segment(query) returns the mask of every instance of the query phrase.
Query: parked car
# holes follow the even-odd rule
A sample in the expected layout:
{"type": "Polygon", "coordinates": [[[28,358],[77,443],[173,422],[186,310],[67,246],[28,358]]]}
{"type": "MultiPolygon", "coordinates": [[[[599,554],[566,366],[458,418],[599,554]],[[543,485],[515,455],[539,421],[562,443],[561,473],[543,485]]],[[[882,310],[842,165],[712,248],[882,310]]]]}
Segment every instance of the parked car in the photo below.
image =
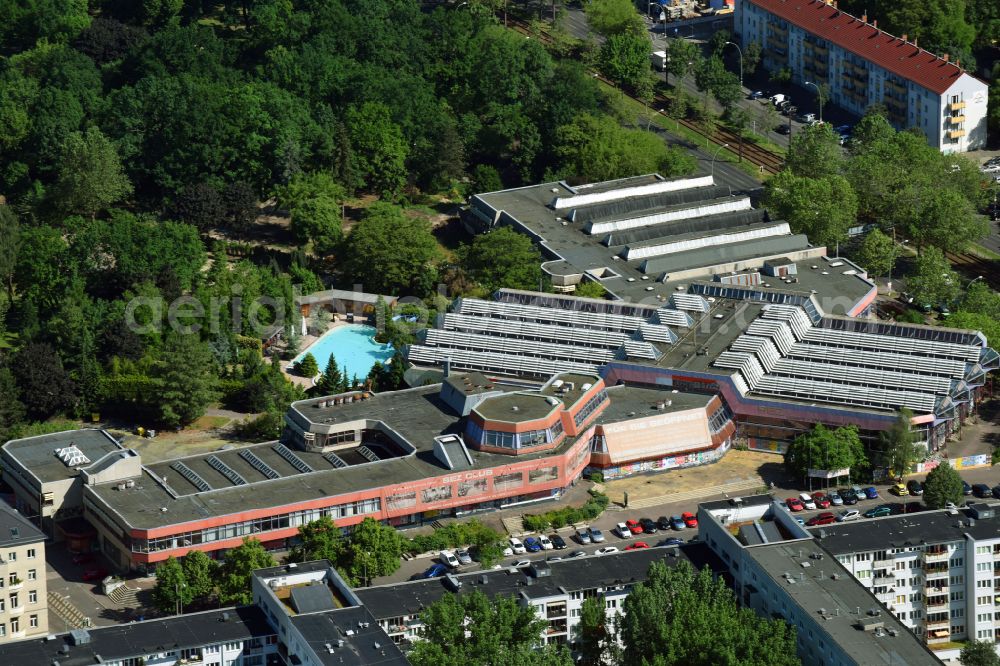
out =
{"type": "Polygon", "coordinates": [[[923,494],[923,485],[920,481],[916,480],[911,480],[907,482],[906,487],[910,494],[915,496],[919,496],[923,494]]]}
{"type": "Polygon", "coordinates": [[[677,546],[682,545],[685,543],[683,539],[680,539],[675,537],[671,537],[662,541],[657,545],[664,546],[677,546]]]}
{"type": "MultiPolygon", "coordinates": [[[[438,577],[445,575],[448,571],[448,567],[446,565],[438,563],[440,564],[434,564],[423,573],[422,577],[426,579],[438,577]]],[[[86,577],[84,580],[88,580],[86,577]]]]}
{"type": "Polygon", "coordinates": [[[901,503],[892,503],[884,506],[888,506],[890,510],[890,515],[900,515],[906,513],[906,505],[901,503]]]}
{"type": "Polygon", "coordinates": [[[620,538],[627,539],[632,536],[632,532],[624,522],[618,522],[614,530],[620,538]]]}
{"type": "Polygon", "coordinates": [[[986,498],[991,496],[991,492],[990,487],[985,484],[980,483],[972,485],[973,495],[978,498],[986,498]]]}
{"type": "Polygon", "coordinates": [[[897,483],[890,488],[890,492],[899,496],[904,496],[909,494],[908,487],[901,483],[897,483]]]}
{"type": "Polygon", "coordinates": [[[761,99],[764,95],[763,91],[758,90],[750,93],[747,97],[751,100],[757,100],[761,99]]]}
{"type": "Polygon", "coordinates": [[[455,554],[449,551],[444,550],[439,552],[439,559],[442,564],[444,564],[450,568],[456,568],[461,564],[455,554]]]}
{"type": "Polygon", "coordinates": [[[775,129],[775,131],[780,134],[787,135],[791,133],[791,129],[788,124],[782,124],[778,125],[775,129]]]}
{"type": "Polygon", "coordinates": [[[859,485],[852,485],[851,487],[859,501],[867,499],[867,496],[863,487],[859,485]]]}
{"type": "Polygon", "coordinates": [[[455,552],[455,555],[458,560],[460,564],[471,564],[473,560],[470,553],[467,549],[460,549],[455,552]]]}
{"type": "Polygon", "coordinates": [[[108,574],[107,568],[99,567],[85,570],[81,580],[88,581],[99,581],[105,578],[108,574]]]}
{"type": "Polygon", "coordinates": [[[963,480],[962,482],[963,488],[963,495],[967,496],[972,495],[973,488],[970,484],[963,480]]]}
{"type": "Polygon", "coordinates": [[[576,531],[576,537],[578,542],[585,545],[591,543],[590,535],[588,528],[581,528],[576,531]]]}
{"type": "Polygon", "coordinates": [[[816,505],[813,499],[809,493],[803,492],[799,494],[799,498],[805,510],[816,510],[816,505]]]}
{"type": "Polygon", "coordinates": [[[1000,499],[1000,484],[994,486],[991,491],[994,498],[1000,499]]]}
{"type": "Polygon", "coordinates": [[[624,549],[629,550],[644,549],[649,548],[648,543],[642,541],[638,541],[631,544],[624,549]]]}
{"type": "Polygon", "coordinates": [[[671,526],[673,530],[682,530],[685,528],[685,524],[683,520],[680,516],[671,516],[671,526]]]}
{"type": "Polygon", "coordinates": [[[919,501],[913,501],[906,503],[904,513],[914,513],[924,511],[926,507],[919,501]]]}
{"type": "Polygon", "coordinates": [[[632,535],[637,535],[642,534],[643,530],[641,525],[638,520],[632,519],[628,519],[625,523],[627,528],[629,529],[632,535]]]}
{"type": "Polygon", "coordinates": [[[842,506],[845,502],[837,490],[833,490],[829,492],[828,496],[833,506],[842,506]]]}
{"type": "Polygon", "coordinates": [[[882,517],[891,515],[891,507],[887,505],[882,505],[877,507],[870,509],[862,514],[867,518],[871,518],[882,517]]]}
{"type": "Polygon", "coordinates": [[[862,514],[857,510],[852,509],[848,509],[840,512],[837,516],[837,522],[846,522],[859,519],[862,514]]]}
{"type": "Polygon", "coordinates": [[[877,490],[874,486],[869,486],[864,489],[865,495],[867,499],[877,499],[880,497],[877,490]]]}
{"type": "Polygon", "coordinates": [[[824,509],[829,508],[831,504],[831,500],[827,496],[825,493],[817,492],[812,494],[812,498],[817,508],[824,509]]]}
{"type": "Polygon", "coordinates": [[[568,555],[567,559],[573,559],[586,556],[587,555],[586,551],[580,550],[575,550],[568,555]]]}
{"type": "Polygon", "coordinates": [[[526,567],[531,565],[531,560],[525,559],[514,561],[511,566],[515,568],[521,568],[526,567]]]}
{"type": "Polygon", "coordinates": [[[547,536],[543,534],[538,535],[538,541],[541,546],[543,550],[550,550],[554,548],[553,544],[547,536]]]}
{"type": "Polygon", "coordinates": [[[505,547],[504,548],[502,552],[502,553],[504,557],[509,557],[514,555],[514,551],[509,545],[505,547]]]}
{"type": "Polygon", "coordinates": [[[560,550],[567,548],[567,543],[561,536],[557,534],[553,534],[550,539],[551,543],[555,549],[560,550]]]}
{"type": "Polygon", "coordinates": [[[84,552],[73,555],[72,560],[73,564],[81,564],[86,563],[93,562],[95,558],[94,554],[89,552],[84,552]]]}
{"type": "Polygon", "coordinates": [[[603,555],[615,553],[619,552],[618,548],[614,546],[606,546],[596,550],[595,553],[597,555],[603,555]]]}
{"type": "Polygon", "coordinates": [[[662,516],[657,519],[657,525],[659,529],[663,530],[667,530],[671,529],[670,522],[666,516],[662,516]]]}
{"type": "Polygon", "coordinates": [[[509,540],[510,546],[514,554],[522,554],[526,553],[526,549],[524,544],[521,540],[516,537],[511,537],[509,540]]]}
{"type": "Polygon", "coordinates": [[[559,555],[554,555],[546,558],[546,561],[551,562],[556,562],[561,561],[565,558],[559,555]]]}
{"type": "Polygon", "coordinates": [[[798,498],[791,497],[786,499],[786,505],[790,511],[795,512],[802,511],[804,507],[802,503],[798,498]]]}
{"type": "Polygon", "coordinates": [[[684,522],[686,527],[691,528],[698,528],[698,521],[696,516],[691,512],[685,512],[681,514],[681,518],[684,522]]]}
{"type": "Polygon", "coordinates": [[[652,519],[648,518],[641,518],[640,523],[645,534],[654,534],[658,532],[658,529],[656,524],[652,519]]]}
{"type": "Polygon", "coordinates": [[[529,537],[524,540],[524,546],[527,551],[533,553],[541,551],[542,547],[539,541],[534,537],[529,537]]]}
{"type": "Polygon", "coordinates": [[[858,502],[858,498],[855,492],[850,488],[844,488],[846,489],[841,489],[838,493],[842,499],[844,505],[853,505],[858,502]]]}
{"type": "Polygon", "coordinates": [[[798,116],[797,120],[802,123],[810,123],[816,119],[816,115],[813,113],[803,113],[798,116]]]}
{"type": "Polygon", "coordinates": [[[600,529],[594,528],[589,528],[590,532],[591,542],[596,544],[597,543],[602,543],[605,541],[605,537],[600,529]]]}
{"type": "Polygon", "coordinates": [[[836,517],[833,513],[827,512],[822,512],[806,522],[806,526],[814,526],[831,524],[836,522],[836,517]]]}

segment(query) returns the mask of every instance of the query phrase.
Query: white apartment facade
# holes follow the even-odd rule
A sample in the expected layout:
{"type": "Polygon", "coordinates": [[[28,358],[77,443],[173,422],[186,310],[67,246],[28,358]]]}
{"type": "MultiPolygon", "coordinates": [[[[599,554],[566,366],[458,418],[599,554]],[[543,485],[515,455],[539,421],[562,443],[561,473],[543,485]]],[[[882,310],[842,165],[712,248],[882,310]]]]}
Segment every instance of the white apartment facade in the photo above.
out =
{"type": "Polygon", "coordinates": [[[0,643],[19,640],[48,634],[47,586],[45,563],[45,536],[17,512],[3,504],[0,508],[0,643]]]}
{"type": "MultiPolygon", "coordinates": [[[[811,531],[819,544],[830,553],[907,627],[932,648],[952,642],[978,639],[1000,644],[1000,522],[995,517],[995,508],[981,504],[965,512],[938,511],[890,517],[848,525],[841,524],[811,531]]],[[[938,650],[941,659],[957,657],[958,650],[938,650]]]]}
{"type": "MultiPolygon", "coordinates": [[[[984,148],[986,141],[988,85],[966,72],[946,54],[940,57],[921,48],[905,34],[899,38],[878,29],[876,21],[868,22],[867,16],[856,18],[821,0],[737,0],[734,24],[743,50],[753,41],[761,47],[764,65],[772,72],[788,68],[793,83],[806,86],[811,94],[817,90],[806,83],[824,86],[829,90],[829,101],[857,115],[863,115],[872,105],[883,105],[887,112],[887,118],[897,129],[916,128],[925,134],[929,143],[945,153],[962,152],[984,148]]],[[[799,108],[812,108],[813,102],[802,101],[799,108]]]]}

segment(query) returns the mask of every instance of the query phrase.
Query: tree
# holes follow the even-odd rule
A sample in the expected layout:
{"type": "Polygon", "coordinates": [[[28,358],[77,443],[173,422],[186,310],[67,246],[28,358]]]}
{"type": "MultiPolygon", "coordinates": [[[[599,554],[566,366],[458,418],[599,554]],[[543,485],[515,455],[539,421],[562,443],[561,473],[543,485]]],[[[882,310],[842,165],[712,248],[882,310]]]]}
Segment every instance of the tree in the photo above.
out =
{"type": "Polygon", "coordinates": [[[345,379],[339,368],[333,353],[328,358],[327,366],[316,385],[316,390],[321,395],[330,395],[344,392],[346,387],[345,379]]]}
{"type": "Polygon", "coordinates": [[[121,59],[129,52],[138,46],[149,37],[144,30],[127,24],[112,18],[97,17],[93,20],[88,27],[81,32],[75,43],[75,48],[92,59],[96,64],[101,65],[121,59]]]}
{"type": "Polygon", "coordinates": [[[808,126],[801,130],[792,138],[786,160],[786,167],[799,177],[818,178],[839,174],[843,161],[843,152],[838,141],[829,124],[808,126]]]}
{"type": "Polygon", "coordinates": [[[949,502],[959,506],[963,500],[963,482],[958,472],[949,464],[947,460],[943,460],[933,469],[929,472],[925,480],[923,500],[927,507],[931,509],[943,509],[949,502]]]}
{"type": "Polygon", "coordinates": [[[224,219],[226,211],[225,204],[219,191],[211,185],[206,183],[200,183],[183,188],[174,203],[173,210],[175,216],[182,221],[192,225],[203,231],[206,231],[220,224],[224,219]]]}
{"type": "Polygon", "coordinates": [[[964,304],[961,310],[952,313],[943,324],[951,328],[971,330],[977,330],[983,333],[991,346],[995,345],[1000,338],[1000,320],[993,316],[979,312],[966,311],[964,304]]]}
{"type": "Polygon", "coordinates": [[[680,81],[699,66],[701,58],[700,48],[694,42],[684,39],[674,39],[668,41],[667,54],[666,72],[675,76],[680,81]]]}
{"type": "Polygon", "coordinates": [[[614,81],[622,88],[638,89],[644,79],[649,78],[650,72],[649,57],[650,43],[645,34],[622,33],[610,35],[601,48],[599,58],[599,65],[601,70],[606,76],[614,81]]]}
{"type": "Polygon", "coordinates": [[[580,611],[580,621],[577,627],[578,648],[580,656],[580,663],[586,666],[603,666],[608,652],[609,631],[610,625],[606,612],[604,596],[593,596],[585,599],[580,611]]]}
{"type": "Polygon", "coordinates": [[[156,567],[156,583],[153,590],[153,598],[157,608],[166,613],[176,613],[184,606],[190,604],[195,597],[193,590],[188,584],[182,565],[177,559],[172,556],[156,567]]]}
{"type": "Polygon", "coordinates": [[[858,251],[857,262],[874,276],[889,276],[899,255],[899,251],[894,241],[880,230],[876,228],[866,234],[858,251]]]}
{"type": "Polygon", "coordinates": [[[253,602],[251,582],[252,572],[258,569],[273,567],[277,564],[273,557],[266,551],[258,540],[254,538],[245,538],[241,545],[229,550],[226,554],[220,569],[219,584],[219,601],[225,605],[247,605],[253,602]]]}
{"type": "Polygon", "coordinates": [[[314,378],[319,372],[318,364],[311,352],[307,352],[295,365],[294,369],[300,376],[308,378],[314,378]]]}
{"type": "Polygon", "coordinates": [[[916,302],[922,305],[934,305],[953,302],[959,294],[960,288],[960,278],[952,269],[950,264],[941,250],[935,247],[928,247],[923,249],[914,263],[914,269],[907,279],[907,284],[916,302]]]}
{"type": "Polygon", "coordinates": [[[189,424],[202,415],[207,405],[216,398],[216,376],[213,370],[214,359],[208,345],[200,341],[197,335],[171,331],[166,337],[165,343],[154,366],[153,374],[155,394],[150,396],[151,402],[158,408],[160,421],[167,427],[176,428],[189,424]]]}
{"type": "Polygon", "coordinates": [[[541,255],[530,238],[508,227],[500,227],[487,233],[476,236],[471,244],[463,248],[461,254],[462,267],[466,270],[469,276],[483,286],[486,291],[491,292],[502,287],[531,290],[537,289],[541,275],[541,255]]]}
{"type": "Polygon", "coordinates": [[[372,578],[389,575],[399,569],[403,552],[404,540],[401,534],[394,528],[368,517],[364,519],[352,529],[342,563],[344,571],[350,579],[364,585],[370,584],[372,578]]]}
{"type": "Polygon", "coordinates": [[[73,406],[76,400],[75,387],[64,367],[61,359],[53,347],[46,343],[31,342],[19,350],[12,361],[11,369],[20,390],[21,399],[26,406],[29,416],[35,419],[44,420],[73,406]]]}
{"type": "Polygon", "coordinates": [[[764,202],[777,219],[787,220],[795,233],[804,233],[816,245],[832,245],[847,238],[847,232],[855,223],[857,208],[857,200],[849,183],[842,176],[834,175],[818,178],[796,176],[791,170],[785,169],[767,182],[764,202]]]}
{"type": "Polygon", "coordinates": [[[473,194],[483,194],[498,191],[503,189],[503,184],[499,173],[495,167],[483,164],[479,164],[473,169],[471,174],[470,191],[473,194]]]}
{"type": "Polygon", "coordinates": [[[699,91],[713,96],[726,109],[730,109],[742,95],[738,77],[727,70],[721,58],[717,56],[702,59],[695,70],[695,82],[699,91]]]}
{"type": "Polygon", "coordinates": [[[562,174],[573,181],[590,182],[620,178],[639,173],[658,172],[668,177],[682,175],[694,171],[695,163],[689,154],[666,146],[658,136],[648,132],[624,128],[612,118],[606,115],[580,114],[572,123],[559,128],[556,133],[557,143],[554,151],[560,161],[562,174]]]}
{"type": "Polygon", "coordinates": [[[569,651],[563,646],[547,645],[537,650],[547,621],[538,618],[532,605],[522,606],[512,595],[490,598],[476,590],[464,595],[446,595],[421,612],[421,620],[424,625],[423,639],[415,643],[408,657],[413,666],[466,666],[470,664],[540,664],[544,666],[569,666],[573,663],[569,651]]]}
{"type": "Polygon", "coordinates": [[[901,478],[910,471],[912,464],[917,461],[920,452],[915,444],[915,436],[911,429],[912,412],[904,407],[899,413],[893,426],[879,434],[880,451],[883,465],[892,470],[897,478],[901,478]]]}
{"type": "Polygon", "coordinates": [[[65,213],[76,213],[94,216],[96,212],[122,200],[132,192],[132,185],[125,173],[116,149],[97,127],[90,127],[83,133],[75,132],[68,137],[63,144],[57,181],[54,187],[54,204],[65,213]]]}
{"type": "Polygon", "coordinates": [[[660,666],[681,666],[691,664],[766,664],[770,666],[799,666],[794,627],[783,620],[758,617],[752,609],[738,606],[732,591],[721,577],[715,579],[708,567],[697,572],[686,560],[671,566],[664,562],[653,562],[646,581],[634,587],[624,603],[624,612],[619,625],[623,651],[622,666],[653,664],[660,666]]]}
{"type": "Polygon", "coordinates": [[[628,0],[588,0],[584,7],[589,27],[597,33],[606,37],[618,34],[645,34],[643,18],[637,12],[633,3],[628,0]]]}
{"type": "Polygon", "coordinates": [[[832,470],[849,469],[853,471],[867,467],[868,463],[863,445],[858,434],[858,429],[854,426],[841,427],[830,430],[822,424],[817,424],[812,430],[798,435],[789,446],[785,456],[785,464],[791,474],[805,478],[809,469],[832,470]]]}
{"type": "Polygon", "coordinates": [[[757,68],[762,58],[762,48],[759,43],[755,41],[751,41],[744,50],[742,63],[744,78],[749,77],[753,75],[757,68]]]}
{"type": "Polygon", "coordinates": [[[188,589],[193,599],[206,600],[214,593],[216,582],[217,564],[201,550],[192,549],[185,554],[181,562],[185,581],[188,589]]]}
{"type": "Polygon", "coordinates": [[[973,640],[966,643],[963,647],[960,653],[960,661],[963,666],[1000,666],[1000,657],[997,653],[993,641],[977,640],[973,640]]]}
{"type": "Polygon", "coordinates": [[[346,540],[329,516],[323,516],[302,526],[298,529],[300,543],[293,547],[287,559],[290,562],[301,562],[324,559],[329,560],[334,566],[343,560],[346,547],[346,540]]]}
{"type": "Polygon", "coordinates": [[[573,293],[575,296],[589,298],[604,298],[607,294],[606,289],[598,282],[594,280],[584,280],[577,285],[575,290],[573,293]]]}
{"type": "Polygon", "coordinates": [[[989,226],[985,219],[978,214],[971,202],[960,193],[952,189],[936,189],[928,183],[925,197],[917,214],[908,226],[909,237],[919,245],[932,245],[946,251],[963,252],[970,242],[974,242],[989,234],[989,226]]]}
{"type": "Polygon", "coordinates": [[[353,106],[348,109],[346,120],[357,167],[361,176],[372,190],[391,200],[399,194],[406,182],[407,173],[405,165],[408,151],[406,141],[398,124],[393,121],[388,106],[375,102],[366,102],[358,106],[353,106]]]}
{"type": "Polygon", "coordinates": [[[5,205],[0,205],[0,279],[3,283],[9,301],[13,302],[15,294],[15,282],[14,273],[17,266],[21,243],[20,226],[17,217],[10,207],[5,205]]]}
{"type": "Polygon", "coordinates": [[[16,427],[23,422],[26,414],[25,406],[20,400],[20,392],[15,382],[14,377],[9,368],[0,365],[0,440],[6,441],[14,437],[16,427]]]}
{"type": "Polygon", "coordinates": [[[356,225],[347,239],[343,262],[345,269],[358,282],[363,283],[366,290],[381,293],[426,293],[433,285],[433,266],[439,255],[438,246],[425,220],[407,218],[399,207],[384,203],[377,203],[368,208],[360,222],[356,225]]]}
{"type": "Polygon", "coordinates": [[[224,205],[226,218],[229,224],[236,229],[245,230],[255,221],[258,210],[258,199],[253,189],[248,183],[241,181],[226,184],[222,192],[222,200],[224,205]]]}

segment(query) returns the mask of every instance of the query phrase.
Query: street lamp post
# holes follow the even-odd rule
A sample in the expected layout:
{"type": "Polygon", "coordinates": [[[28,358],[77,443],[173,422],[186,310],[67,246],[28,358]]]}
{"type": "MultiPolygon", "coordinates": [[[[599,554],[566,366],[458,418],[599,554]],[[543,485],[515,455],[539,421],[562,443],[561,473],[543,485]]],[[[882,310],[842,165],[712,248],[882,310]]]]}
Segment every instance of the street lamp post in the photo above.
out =
{"type": "Polygon", "coordinates": [[[730,145],[727,143],[720,145],[713,155],[711,163],[711,167],[710,176],[714,179],[714,165],[717,157],[721,150],[728,147],[730,145]]]}
{"type": "Polygon", "coordinates": [[[731,45],[737,49],[739,56],[739,77],[740,87],[741,93],[743,88],[743,56],[741,48],[735,43],[730,41],[726,41],[723,47],[731,45]]]}
{"type": "Polygon", "coordinates": [[[819,119],[822,124],[822,106],[821,92],[819,87],[815,82],[806,81],[803,85],[811,85],[816,88],[817,94],[817,104],[819,111],[819,119]]]}

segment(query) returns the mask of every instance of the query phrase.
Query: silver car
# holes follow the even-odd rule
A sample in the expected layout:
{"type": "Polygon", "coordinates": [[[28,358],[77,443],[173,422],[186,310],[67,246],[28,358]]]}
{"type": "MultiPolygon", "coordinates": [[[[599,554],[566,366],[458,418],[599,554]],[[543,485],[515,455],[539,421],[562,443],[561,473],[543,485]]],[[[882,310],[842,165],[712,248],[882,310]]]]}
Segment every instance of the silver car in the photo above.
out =
{"type": "Polygon", "coordinates": [[[588,528],[582,528],[577,530],[576,535],[578,541],[582,544],[591,544],[591,536],[588,528]]]}
{"type": "Polygon", "coordinates": [[[605,541],[605,538],[601,530],[592,527],[589,528],[590,538],[592,543],[601,543],[605,541]]]}

